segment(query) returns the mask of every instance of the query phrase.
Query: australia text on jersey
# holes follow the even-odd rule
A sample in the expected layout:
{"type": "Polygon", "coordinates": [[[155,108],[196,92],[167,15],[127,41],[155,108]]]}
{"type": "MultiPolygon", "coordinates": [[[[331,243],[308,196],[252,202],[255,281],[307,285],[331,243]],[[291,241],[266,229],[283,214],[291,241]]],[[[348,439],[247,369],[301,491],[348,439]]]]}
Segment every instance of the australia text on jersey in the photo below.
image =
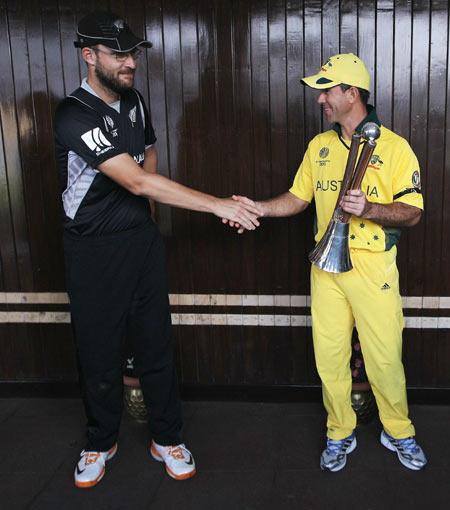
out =
{"type": "MultiPolygon", "coordinates": [[[[331,179],[333,180],[317,180],[315,188],[315,191],[320,191],[325,192],[330,191],[334,192],[339,190],[342,184],[342,180],[337,180],[331,179]]],[[[379,197],[377,186],[373,186],[367,185],[365,192],[366,196],[372,196],[379,197]]]]}

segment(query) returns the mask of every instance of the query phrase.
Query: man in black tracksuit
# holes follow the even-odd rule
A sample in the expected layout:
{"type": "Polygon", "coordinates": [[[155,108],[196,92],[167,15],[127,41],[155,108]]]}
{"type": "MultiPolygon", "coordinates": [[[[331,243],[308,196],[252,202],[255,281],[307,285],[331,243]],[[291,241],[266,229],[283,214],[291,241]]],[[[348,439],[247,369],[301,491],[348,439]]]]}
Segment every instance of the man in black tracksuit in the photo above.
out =
{"type": "Polygon", "coordinates": [[[156,137],[143,99],[133,87],[137,59],[142,48],[152,46],[149,42],[135,36],[124,21],[111,12],[95,12],[80,20],[75,45],[80,48],[89,72],[81,86],[59,104],[55,119],[55,139],[64,213],[64,242],[67,282],[85,406],[88,421],[86,446],[75,469],[75,485],[84,488],[96,485],[104,475],[106,461],[115,454],[122,409],[122,376],[121,341],[125,335],[132,343],[137,369],[149,414],[150,452],[155,459],[164,462],[168,474],[177,480],[195,475],[195,464],[192,455],[182,443],[180,432],[182,423],[173,356],[167,282],[163,241],[151,217],[148,198],[178,207],[207,212],[240,223],[248,229],[255,229],[259,210],[253,206],[244,206],[229,199],[220,199],[185,187],[157,174],[156,137]]]}

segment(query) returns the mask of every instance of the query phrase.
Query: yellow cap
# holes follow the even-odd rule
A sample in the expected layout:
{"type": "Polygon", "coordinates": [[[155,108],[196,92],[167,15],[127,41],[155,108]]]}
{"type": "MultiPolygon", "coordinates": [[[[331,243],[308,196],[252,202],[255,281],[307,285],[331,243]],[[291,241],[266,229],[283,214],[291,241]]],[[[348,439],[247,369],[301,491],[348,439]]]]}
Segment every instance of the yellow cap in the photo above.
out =
{"type": "Polygon", "coordinates": [[[304,78],[300,81],[313,88],[318,89],[323,89],[333,87],[340,84],[347,84],[370,91],[370,77],[367,69],[364,63],[357,56],[352,53],[346,54],[340,54],[330,57],[317,74],[304,78]]]}

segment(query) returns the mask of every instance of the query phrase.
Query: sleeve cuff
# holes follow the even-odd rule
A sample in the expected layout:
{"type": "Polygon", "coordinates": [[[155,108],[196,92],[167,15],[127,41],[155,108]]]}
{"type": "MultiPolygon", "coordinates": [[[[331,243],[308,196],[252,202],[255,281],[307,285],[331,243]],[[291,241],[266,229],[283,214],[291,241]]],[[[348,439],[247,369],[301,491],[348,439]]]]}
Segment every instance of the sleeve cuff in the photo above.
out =
{"type": "Polygon", "coordinates": [[[93,167],[91,168],[96,168],[102,163],[112,158],[121,154],[128,154],[127,152],[119,148],[111,150],[110,150],[95,159],[89,165],[93,167]]]}
{"type": "Polygon", "coordinates": [[[424,209],[423,197],[420,191],[413,189],[414,191],[409,190],[405,190],[399,193],[394,196],[394,202],[399,202],[416,207],[422,210],[424,209]]]}
{"type": "Polygon", "coordinates": [[[289,190],[290,194],[291,193],[296,197],[306,202],[311,203],[312,199],[312,197],[309,197],[304,194],[298,190],[293,187],[292,186],[289,190]]]}

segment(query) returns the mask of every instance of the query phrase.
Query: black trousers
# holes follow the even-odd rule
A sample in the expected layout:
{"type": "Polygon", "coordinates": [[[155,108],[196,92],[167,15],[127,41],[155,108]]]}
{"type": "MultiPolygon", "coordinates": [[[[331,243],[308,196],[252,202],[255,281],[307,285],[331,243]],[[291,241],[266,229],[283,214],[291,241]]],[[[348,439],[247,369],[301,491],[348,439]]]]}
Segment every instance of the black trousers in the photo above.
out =
{"type": "Polygon", "coordinates": [[[123,340],[126,336],[134,350],[136,372],[139,377],[149,415],[150,436],[160,445],[172,445],[181,443],[180,431],[182,425],[180,403],[174,361],[164,243],[154,223],[150,223],[133,230],[96,237],[75,236],[65,233],[64,238],[67,284],[80,373],[80,379],[87,418],[87,450],[105,451],[112,447],[117,440],[123,405],[122,360],[123,340]]]}

